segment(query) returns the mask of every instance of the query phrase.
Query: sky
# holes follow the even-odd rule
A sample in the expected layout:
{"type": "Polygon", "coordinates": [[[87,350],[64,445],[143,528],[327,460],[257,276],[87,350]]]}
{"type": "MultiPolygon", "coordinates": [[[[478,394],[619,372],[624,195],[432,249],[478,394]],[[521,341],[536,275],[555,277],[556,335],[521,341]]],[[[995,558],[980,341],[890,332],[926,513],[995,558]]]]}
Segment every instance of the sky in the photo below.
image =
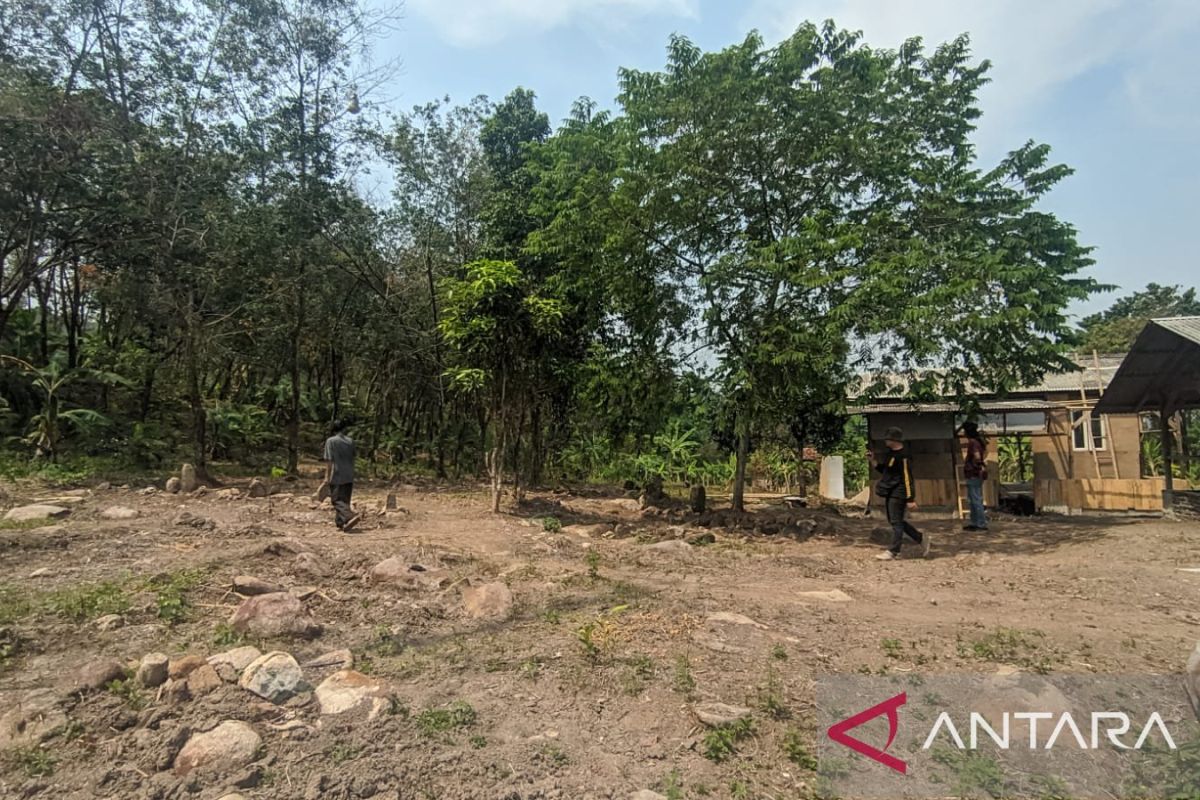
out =
{"type": "Polygon", "coordinates": [[[759,30],[770,44],[783,39],[805,20],[834,19],[840,27],[862,31],[868,45],[893,48],[912,36],[923,37],[928,47],[968,32],[976,58],[992,61],[991,81],[979,94],[984,115],[975,134],[982,166],[990,166],[1030,138],[1051,145],[1053,158],[1077,170],[1046,199],[1046,207],[1077,227],[1081,243],[1095,247],[1092,278],[1121,288],[1075,307],[1080,314],[1106,307],[1114,297],[1152,283],[1200,285],[1200,262],[1191,238],[1200,224],[1200,87],[1191,47],[1200,39],[1200,2],[1193,0],[670,0],[406,0],[397,23],[380,38],[376,58],[398,59],[399,69],[375,98],[397,112],[445,95],[460,103],[482,93],[497,101],[518,85],[532,89],[555,125],[566,116],[576,97],[588,96],[605,108],[615,108],[619,68],[662,69],[669,37],[677,32],[709,51],[741,41],[750,30],[759,30]]]}

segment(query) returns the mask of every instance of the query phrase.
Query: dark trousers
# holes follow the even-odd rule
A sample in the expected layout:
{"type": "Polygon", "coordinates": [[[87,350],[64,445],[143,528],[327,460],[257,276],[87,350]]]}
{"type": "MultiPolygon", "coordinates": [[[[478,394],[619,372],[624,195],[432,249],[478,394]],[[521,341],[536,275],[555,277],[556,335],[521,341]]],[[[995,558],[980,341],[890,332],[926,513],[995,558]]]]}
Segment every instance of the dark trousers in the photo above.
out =
{"type": "Polygon", "coordinates": [[[922,534],[910,523],[906,519],[907,501],[901,492],[884,496],[887,516],[893,532],[890,550],[896,555],[900,554],[903,537],[906,534],[918,544],[922,542],[922,534]]]}
{"type": "Polygon", "coordinates": [[[342,529],[346,523],[352,518],[351,500],[353,489],[353,483],[331,485],[330,490],[331,501],[335,510],[335,523],[338,529],[342,529]]]}

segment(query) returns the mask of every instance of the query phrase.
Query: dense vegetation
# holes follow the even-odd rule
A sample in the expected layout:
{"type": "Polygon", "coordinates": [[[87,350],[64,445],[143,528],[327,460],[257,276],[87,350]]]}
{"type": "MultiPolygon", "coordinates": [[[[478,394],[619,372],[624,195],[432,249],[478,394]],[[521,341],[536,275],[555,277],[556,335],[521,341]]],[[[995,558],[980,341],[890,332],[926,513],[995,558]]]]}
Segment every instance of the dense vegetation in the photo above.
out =
{"type": "Polygon", "coordinates": [[[490,476],[494,487],[567,478],[732,482],[738,503],[747,470],[778,485],[792,485],[804,446],[859,450],[844,417],[845,385],[863,368],[946,368],[916,388],[962,396],[970,379],[1000,392],[1063,365],[1073,337],[1066,308],[1097,288],[1082,272],[1091,262],[1070,225],[1039,208],[1041,198],[1071,171],[1051,161],[1048,147],[1028,141],[995,165],[978,165],[971,137],[988,64],[973,59],[965,36],[929,50],[913,39],[897,50],[874,49],[831,23],[804,26],[775,46],[755,35],[712,54],[675,37],[662,72],[623,71],[614,112],[583,98],[557,129],[524,88],[499,101],[434,102],[395,116],[375,104],[372,91],[396,76],[371,58],[372,38],[389,20],[352,0],[65,0],[47,3],[0,0],[0,327],[11,462],[110,455],[144,469],[186,458],[204,475],[215,460],[295,472],[334,416],[354,415],[361,449],[376,469],[490,476]],[[370,200],[362,190],[383,175],[391,197],[370,200]]]}

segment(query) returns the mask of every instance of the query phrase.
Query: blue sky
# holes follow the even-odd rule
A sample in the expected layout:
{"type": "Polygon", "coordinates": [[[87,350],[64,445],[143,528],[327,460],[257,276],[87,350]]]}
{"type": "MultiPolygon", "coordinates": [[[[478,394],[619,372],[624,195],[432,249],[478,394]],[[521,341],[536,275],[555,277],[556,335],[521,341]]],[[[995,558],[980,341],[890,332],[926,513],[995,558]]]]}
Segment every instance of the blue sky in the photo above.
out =
{"type": "MultiPolygon", "coordinates": [[[[976,137],[985,166],[1029,138],[1051,144],[1056,159],[1077,169],[1049,198],[1048,207],[1079,228],[1081,241],[1096,247],[1093,277],[1131,291],[1152,281],[1197,286],[1200,272],[1194,239],[1200,222],[1200,87],[1191,47],[1200,37],[1200,1],[1186,0],[749,0],[741,3],[716,0],[406,0],[398,26],[378,45],[379,56],[401,59],[400,71],[376,98],[397,111],[446,95],[461,103],[480,93],[498,100],[519,84],[535,90],[541,106],[557,124],[580,94],[590,96],[603,107],[614,108],[619,67],[661,68],[669,35],[680,32],[708,50],[741,40],[750,29],[759,29],[770,43],[785,37],[802,21],[834,18],[843,27],[862,30],[868,43],[891,48],[910,36],[920,35],[931,45],[968,31],[976,55],[993,61],[992,82],[980,94],[984,113],[976,137]]],[[[1114,295],[1099,295],[1078,312],[1106,306],[1114,295]]]]}

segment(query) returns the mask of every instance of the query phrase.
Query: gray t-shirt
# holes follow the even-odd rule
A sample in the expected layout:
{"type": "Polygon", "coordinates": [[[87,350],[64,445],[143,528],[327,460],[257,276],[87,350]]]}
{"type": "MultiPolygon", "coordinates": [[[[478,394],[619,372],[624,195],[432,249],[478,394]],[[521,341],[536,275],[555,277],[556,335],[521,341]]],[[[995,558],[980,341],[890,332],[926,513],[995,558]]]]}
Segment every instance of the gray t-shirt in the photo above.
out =
{"type": "Polygon", "coordinates": [[[332,475],[330,481],[331,485],[338,485],[354,483],[354,475],[355,447],[353,440],[344,433],[338,433],[328,438],[325,443],[323,460],[333,463],[332,475]]]}

